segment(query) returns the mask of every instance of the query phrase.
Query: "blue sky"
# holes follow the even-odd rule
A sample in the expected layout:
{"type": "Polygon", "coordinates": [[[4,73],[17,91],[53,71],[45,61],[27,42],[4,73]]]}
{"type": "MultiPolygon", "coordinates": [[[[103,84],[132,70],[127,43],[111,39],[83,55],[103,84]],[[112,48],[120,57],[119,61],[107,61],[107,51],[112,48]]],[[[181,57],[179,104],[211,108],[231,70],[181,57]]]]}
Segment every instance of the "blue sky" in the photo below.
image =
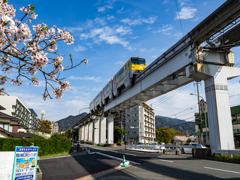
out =
{"type": "MultiPolygon", "coordinates": [[[[44,22],[49,26],[53,25],[70,31],[74,36],[75,40],[74,44],[70,46],[60,43],[58,47],[58,52],[65,56],[63,65],[68,67],[68,54],[72,54],[73,58],[76,63],[84,59],[89,59],[89,63],[85,66],[83,65],[70,71],[62,73],[61,76],[70,81],[71,89],[63,94],[63,98],[59,100],[54,99],[52,100],[43,101],[41,94],[44,90],[43,81],[38,88],[29,86],[25,83],[19,87],[12,87],[8,85],[5,87],[9,95],[18,96],[27,107],[32,108],[40,115],[41,110],[46,110],[46,119],[53,121],[59,120],[70,115],[76,115],[81,108],[88,107],[90,102],[130,57],[138,56],[145,58],[148,65],[175,43],[183,36],[180,23],[177,17],[177,8],[174,0],[152,0],[148,1],[144,0],[133,1],[125,0],[112,0],[86,1],[72,0],[68,2],[61,0],[57,1],[35,0],[9,0],[9,4],[12,4],[17,10],[16,18],[20,19],[24,13],[18,11],[20,7],[32,4],[36,7],[35,10],[38,15],[37,19],[32,21],[32,25],[44,22]]],[[[175,117],[188,120],[193,120],[193,114],[197,109],[190,109],[177,116],[172,115],[185,109],[197,102],[197,98],[188,94],[191,93],[196,93],[196,87],[192,84],[184,88],[173,92],[168,95],[159,97],[149,102],[154,107],[156,115],[175,117]]],[[[197,1],[191,0],[177,0],[184,35],[192,29],[222,4],[226,0],[197,1]]],[[[240,77],[229,82],[230,95],[238,94],[239,84],[240,77]]],[[[230,98],[231,105],[238,104],[240,95],[230,98]]],[[[235,62],[240,63],[239,48],[235,48],[235,62]]],[[[205,98],[204,91],[204,83],[201,84],[200,91],[201,95],[205,98]]],[[[39,79],[42,80],[39,72],[39,79]]]]}

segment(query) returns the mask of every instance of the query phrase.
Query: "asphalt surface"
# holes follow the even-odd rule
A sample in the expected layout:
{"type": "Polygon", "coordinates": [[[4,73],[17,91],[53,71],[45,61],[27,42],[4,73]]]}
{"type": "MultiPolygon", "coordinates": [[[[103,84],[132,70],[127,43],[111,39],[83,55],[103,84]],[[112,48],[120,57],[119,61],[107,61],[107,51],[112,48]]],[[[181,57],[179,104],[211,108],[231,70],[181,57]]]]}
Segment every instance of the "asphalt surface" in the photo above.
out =
{"type": "Polygon", "coordinates": [[[107,154],[112,156],[121,157],[124,153],[127,160],[134,161],[142,164],[139,166],[133,166],[123,169],[102,176],[98,176],[94,179],[112,179],[128,179],[192,179],[197,179],[201,180],[210,179],[233,179],[240,180],[240,164],[231,163],[208,160],[196,158],[192,158],[191,154],[174,155],[174,152],[166,154],[158,153],[151,154],[147,153],[142,153],[128,150],[120,149],[113,150],[104,152],[103,148],[97,147],[102,153],[107,154]]]}
{"type": "MultiPolygon", "coordinates": [[[[121,168],[102,173],[86,178],[87,180],[100,179],[98,180],[133,179],[195,179],[199,179],[203,180],[208,179],[229,179],[233,180],[237,179],[240,180],[240,164],[238,164],[223,162],[194,158],[189,154],[176,155],[172,152],[167,154],[157,153],[146,153],[127,150],[122,147],[110,148],[85,145],[91,149],[91,152],[100,152],[115,157],[122,158],[124,154],[126,159],[127,160],[140,163],[140,166],[130,162],[130,166],[126,168],[121,168]]],[[[40,160],[40,167],[43,173],[43,180],[54,179],[63,180],[76,179],[107,170],[111,169],[119,165],[121,161],[114,160],[97,154],[87,155],[84,153],[73,153],[68,155],[52,157],[49,159],[45,158],[40,160]]]]}
{"type": "Polygon", "coordinates": [[[88,175],[97,173],[106,170],[110,169],[114,167],[119,166],[120,162],[103,156],[94,154],[92,155],[87,155],[85,152],[83,155],[80,153],[76,153],[74,154],[70,154],[72,155],[66,157],[62,156],[56,157],[51,158],[41,159],[39,164],[43,174],[43,180],[72,180],[80,178],[88,175]]]}

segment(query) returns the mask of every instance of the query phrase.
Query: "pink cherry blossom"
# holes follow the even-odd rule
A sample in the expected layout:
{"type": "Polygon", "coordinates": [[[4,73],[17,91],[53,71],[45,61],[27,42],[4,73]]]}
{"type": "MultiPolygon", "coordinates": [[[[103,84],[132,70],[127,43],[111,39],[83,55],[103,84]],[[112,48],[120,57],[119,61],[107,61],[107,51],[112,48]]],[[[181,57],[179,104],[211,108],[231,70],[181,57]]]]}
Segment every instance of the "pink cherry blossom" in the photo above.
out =
{"type": "Polygon", "coordinates": [[[85,60],[83,61],[84,63],[85,66],[88,62],[88,60],[85,60]]]}

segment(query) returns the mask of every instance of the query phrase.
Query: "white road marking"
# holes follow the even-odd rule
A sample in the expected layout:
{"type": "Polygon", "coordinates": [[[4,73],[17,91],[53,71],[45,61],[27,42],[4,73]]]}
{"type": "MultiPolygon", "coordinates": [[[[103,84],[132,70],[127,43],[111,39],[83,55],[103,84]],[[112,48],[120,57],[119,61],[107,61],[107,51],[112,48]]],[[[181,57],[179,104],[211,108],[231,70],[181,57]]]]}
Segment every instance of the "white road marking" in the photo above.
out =
{"type": "Polygon", "coordinates": [[[125,153],[127,155],[136,156],[138,155],[133,154],[125,153]]]}
{"type": "MultiPolygon", "coordinates": [[[[122,162],[123,160],[124,159],[120,158],[108,155],[103,153],[97,152],[95,153],[106,157],[108,157],[122,162]]],[[[133,161],[127,160],[128,161],[131,163],[139,165],[141,165],[141,164],[133,161]]]]}
{"type": "Polygon", "coordinates": [[[173,163],[173,161],[160,159],[158,158],[152,158],[150,159],[154,159],[167,162],[173,163]]]}
{"type": "Polygon", "coordinates": [[[231,171],[227,170],[220,169],[208,167],[204,167],[204,168],[209,169],[216,170],[220,171],[233,173],[238,174],[240,174],[240,172],[231,171]]]}

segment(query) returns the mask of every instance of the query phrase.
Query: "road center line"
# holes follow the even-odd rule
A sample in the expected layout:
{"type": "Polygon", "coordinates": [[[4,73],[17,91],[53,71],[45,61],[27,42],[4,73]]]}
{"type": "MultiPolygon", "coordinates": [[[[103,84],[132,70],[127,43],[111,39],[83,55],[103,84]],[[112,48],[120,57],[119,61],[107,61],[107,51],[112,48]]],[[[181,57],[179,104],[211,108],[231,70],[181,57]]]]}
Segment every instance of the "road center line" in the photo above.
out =
{"type": "Polygon", "coordinates": [[[150,158],[152,159],[161,160],[159,161],[164,161],[168,162],[173,163],[173,161],[160,159],[158,158],[150,158]]]}
{"type": "Polygon", "coordinates": [[[231,171],[227,170],[220,169],[208,167],[204,167],[204,168],[209,169],[216,170],[220,171],[233,173],[238,174],[240,174],[240,172],[231,171]]]}

